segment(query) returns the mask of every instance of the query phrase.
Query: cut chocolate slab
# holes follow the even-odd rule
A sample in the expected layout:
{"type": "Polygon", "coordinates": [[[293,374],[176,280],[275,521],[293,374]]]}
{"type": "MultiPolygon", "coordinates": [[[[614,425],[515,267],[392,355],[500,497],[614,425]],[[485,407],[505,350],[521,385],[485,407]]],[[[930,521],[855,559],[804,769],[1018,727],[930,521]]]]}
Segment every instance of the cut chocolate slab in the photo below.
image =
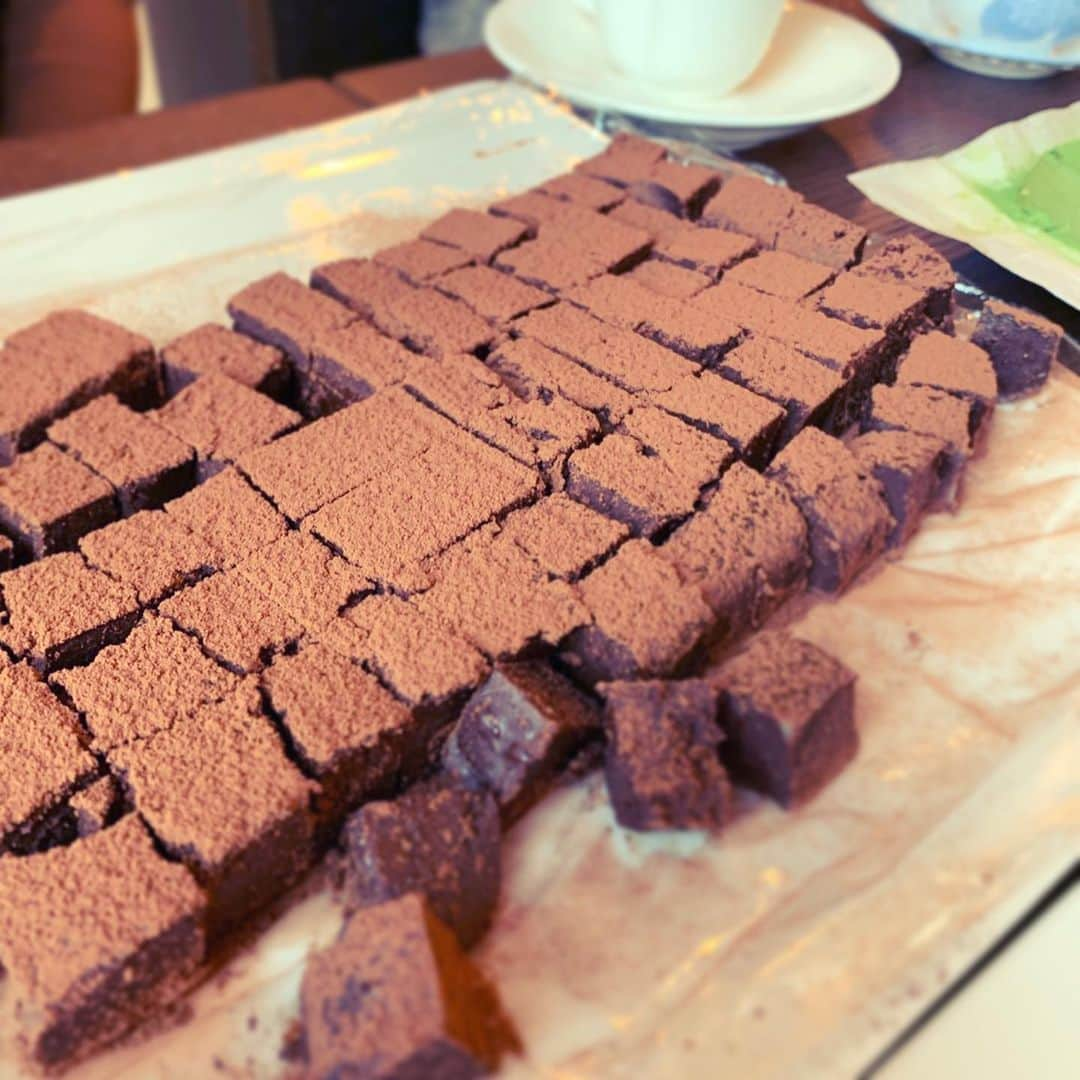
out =
{"type": "Polygon", "coordinates": [[[348,658],[322,644],[304,647],[297,655],[281,657],[264,673],[263,683],[270,706],[287,735],[288,742],[309,776],[318,781],[321,789],[316,803],[321,821],[332,835],[350,810],[368,799],[388,796],[414,771],[419,756],[413,744],[420,732],[409,710],[382,688],[376,679],[348,658]]]}
{"type": "Polygon", "coordinates": [[[474,1078],[494,1072],[502,1056],[520,1048],[512,1026],[503,1014],[494,991],[420,896],[408,896],[354,914],[335,943],[309,958],[301,991],[301,1005],[310,1076],[328,1079],[332,1077],[415,1077],[474,1078]]]}
{"type": "Polygon", "coordinates": [[[794,207],[778,232],[776,243],[777,249],[838,269],[847,267],[858,261],[867,237],[866,231],[854,223],[813,204],[802,202],[794,207]]]}
{"type": "Polygon", "coordinates": [[[434,561],[427,570],[435,584],[415,600],[419,610],[443,622],[491,659],[513,658],[528,650],[556,645],[564,636],[589,618],[570,584],[553,579],[520,547],[500,535],[495,527],[478,531],[434,561]]]}
{"type": "Polygon", "coordinates": [[[679,216],[695,219],[699,216],[705,204],[717,191],[722,177],[713,169],[700,164],[683,164],[668,160],[661,160],[655,164],[640,178],[631,183],[629,189],[632,198],[679,216]]]}
{"type": "Polygon", "coordinates": [[[575,165],[575,172],[600,178],[622,186],[631,183],[666,157],[667,152],[664,147],[643,137],[627,133],[618,133],[611,140],[607,147],[598,154],[584,160],[575,165]]]}
{"type": "Polygon", "coordinates": [[[549,308],[533,311],[515,324],[515,331],[567,356],[596,374],[631,392],[646,390],[659,391],[670,389],[679,379],[696,371],[696,365],[657,344],[623,328],[604,323],[571,304],[560,303],[549,308]]]}
{"type": "Polygon", "coordinates": [[[161,356],[166,396],[171,397],[202,375],[212,373],[224,375],[252,389],[279,400],[288,396],[291,379],[289,366],[280,350],[215,324],[207,323],[174,340],[162,350],[161,356]]]}
{"type": "Polygon", "coordinates": [[[96,834],[113,822],[113,818],[119,814],[118,807],[121,800],[121,795],[115,781],[110,774],[93,781],[90,785],[70,797],[69,805],[74,816],[77,835],[82,838],[96,834]]]}
{"type": "Polygon", "coordinates": [[[681,230],[685,224],[683,219],[658,208],[633,199],[629,199],[610,211],[608,216],[617,221],[641,230],[655,242],[659,241],[670,234],[681,230]]]}
{"type": "Polygon", "coordinates": [[[489,213],[495,216],[513,219],[525,225],[530,236],[534,235],[542,223],[555,220],[565,214],[567,207],[566,200],[559,199],[534,189],[493,203],[489,208],[489,213]]]}
{"type": "Polygon", "coordinates": [[[135,590],[140,606],[149,607],[182,588],[204,578],[222,565],[224,560],[208,540],[191,532],[171,515],[156,510],[141,512],[88,534],[79,541],[79,549],[89,564],[135,590]]]}
{"type": "Polygon", "coordinates": [[[228,309],[236,330],[260,342],[277,347],[286,353],[301,370],[308,368],[315,341],[320,335],[342,328],[355,321],[356,317],[349,309],[325,295],[307,287],[288,275],[279,272],[272,274],[249,285],[230,299],[228,309]]]}
{"type": "Polygon", "coordinates": [[[828,592],[838,592],[847,587],[858,573],[880,555],[894,523],[876,480],[864,474],[851,454],[840,441],[814,428],[805,428],[779,453],[768,470],[769,475],[784,485],[808,522],[811,563],[810,585],[828,592]]]}
{"type": "Polygon", "coordinates": [[[984,304],[972,342],[988,353],[997,376],[998,389],[1002,397],[1009,398],[1036,391],[1046,382],[1051,365],[1058,356],[1064,332],[1060,326],[1032,312],[993,299],[984,304]]]}
{"type": "Polygon", "coordinates": [[[704,224],[728,229],[755,238],[765,248],[776,248],[779,231],[784,228],[794,209],[802,204],[802,197],[790,189],[748,176],[736,175],[725,180],[719,192],[708,201],[700,217],[704,224]]]}
{"type": "Polygon", "coordinates": [[[655,245],[654,253],[657,257],[700,272],[714,280],[730,267],[753,254],[758,249],[758,242],[749,236],[716,228],[702,228],[687,226],[682,230],[670,234],[655,245]]]}
{"type": "MultiPolygon", "coordinates": [[[[430,444],[439,418],[404,391],[396,388],[360,401],[242,457],[239,465],[245,475],[290,519],[298,521],[371,477],[389,471],[395,462],[417,456],[430,444]]],[[[203,487],[221,482],[216,478],[203,487]]]]}
{"type": "Polygon", "coordinates": [[[60,702],[27,664],[4,664],[0,666],[0,769],[6,780],[0,792],[0,855],[27,854],[63,838],[63,824],[57,813],[65,799],[97,771],[97,763],[81,742],[78,716],[60,702]]]}
{"type": "Polygon", "coordinates": [[[770,460],[786,417],[784,409],[775,403],[716,374],[706,371],[682,380],[669,390],[649,396],[652,403],[695,427],[729,443],[742,459],[757,467],[763,466],[770,460]]]}
{"type": "Polygon", "coordinates": [[[543,241],[553,241],[578,250],[602,264],[605,269],[617,272],[629,269],[648,254],[652,244],[652,238],[648,232],[607,216],[574,204],[564,204],[564,211],[539,224],[539,238],[543,241]]]}
{"type": "Polygon", "coordinates": [[[580,205],[599,212],[606,212],[625,200],[626,192],[620,187],[606,181],[580,173],[570,173],[554,177],[542,183],[537,190],[551,197],[580,205]]]}
{"type": "Polygon", "coordinates": [[[411,893],[422,894],[436,915],[454,932],[465,949],[477,943],[489,925],[498,899],[500,883],[500,830],[498,805],[492,795],[451,784],[435,783],[415,786],[393,801],[368,803],[348,820],[341,839],[346,853],[345,899],[352,909],[383,903],[411,893]]]}
{"type": "Polygon", "coordinates": [[[632,395],[608,380],[598,376],[562,354],[530,338],[506,340],[495,348],[486,361],[523,397],[561,397],[595,413],[607,424],[615,424],[634,406],[632,395]]]}
{"type": "Polygon", "coordinates": [[[680,582],[697,586],[716,617],[718,639],[726,643],[761,625],[776,608],[805,586],[809,567],[807,527],[796,505],[780,484],[737,462],[725,475],[706,507],[687,519],[657,551],[676,569],[680,582]]]}
{"type": "Polygon", "coordinates": [[[0,953],[19,1017],[18,1043],[34,1068],[53,1071],[76,1062],[113,1041],[175,1000],[187,987],[203,959],[205,897],[186,869],[160,858],[143,824],[134,814],[94,836],[26,858],[0,860],[0,953]]]}
{"type": "Polygon", "coordinates": [[[896,337],[909,338],[925,308],[925,296],[919,291],[898,282],[887,282],[847,272],[839,275],[834,282],[820,291],[813,299],[818,310],[858,327],[884,329],[896,337]]]}
{"type": "Polygon", "coordinates": [[[885,281],[899,282],[922,292],[924,297],[924,310],[928,318],[936,324],[946,324],[951,321],[952,298],[956,279],[955,273],[947,260],[923,241],[910,234],[888,240],[870,257],[853,267],[851,272],[885,281]]]}
{"type": "Polygon", "coordinates": [[[393,269],[369,259],[347,258],[315,267],[310,276],[312,288],[326,294],[342,305],[366,319],[374,321],[377,313],[385,311],[394,298],[407,294],[412,287],[393,269]]]}
{"type": "Polygon", "coordinates": [[[713,622],[713,616],[697,586],[682,583],[673,567],[647,541],[629,541],[613,557],[580,581],[581,596],[594,620],[570,636],[562,658],[579,677],[589,682],[672,674],[684,664],[707,637],[713,622]]]}
{"type": "Polygon", "coordinates": [[[726,354],[716,369],[718,374],[782,406],[787,412],[777,441],[783,446],[804,427],[812,424],[836,435],[842,430],[848,411],[846,399],[847,385],[840,375],[788,345],[763,336],[753,336],[726,354]]]}
{"type": "Polygon", "coordinates": [[[327,641],[335,648],[364,663],[403,701],[437,717],[450,714],[461,701],[486,675],[488,666],[481,654],[438,620],[419,611],[413,603],[391,595],[370,596],[343,614],[332,637],[327,631],[327,641]]]}
{"type": "Polygon", "coordinates": [[[55,672],[51,680],[80,713],[97,749],[105,750],[149,736],[172,725],[179,718],[191,714],[203,705],[222,699],[236,687],[238,678],[204,654],[192,638],[176,629],[168,619],[147,613],[123,643],[104,648],[88,666],[55,672]]]}
{"type": "Polygon", "coordinates": [[[287,529],[285,520],[266,499],[251,487],[236,470],[230,467],[182,497],[166,504],[165,511],[175,521],[212,546],[224,567],[231,566],[284,535],[287,529]]]}
{"type": "Polygon", "coordinates": [[[152,345],[146,338],[132,333],[114,323],[82,311],[66,310],[53,312],[31,326],[10,335],[0,350],[0,384],[5,388],[0,400],[0,465],[10,464],[18,450],[28,450],[41,441],[48,424],[102,393],[114,393],[125,403],[141,409],[158,403],[161,395],[160,378],[152,345]]]}
{"type": "MultiPolygon", "coordinates": [[[[596,511],[626,525],[635,536],[652,536],[672,522],[692,512],[701,494],[703,483],[679,470],[678,463],[666,461],[662,455],[650,453],[648,445],[628,434],[613,433],[599,443],[577,451],[568,459],[565,490],[571,497],[596,511]]],[[[722,471],[717,467],[715,477],[722,471]]]]}
{"type": "Polygon", "coordinates": [[[490,791],[497,799],[504,823],[511,824],[543,797],[584,742],[599,731],[599,716],[596,704],[544,662],[499,664],[485,683],[471,696],[443,749],[443,767],[468,787],[490,791]]]}
{"type": "Polygon", "coordinates": [[[26,659],[40,672],[86,663],[104,646],[123,639],[139,617],[139,605],[133,589],[88,566],[80,555],[64,552],[0,575],[0,600],[5,616],[0,622],[0,643],[17,656],[26,659]]]}
{"type": "Polygon", "coordinates": [[[906,430],[940,438],[948,444],[953,472],[959,474],[972,452],[971,420],[972,403],[938,390],[927,387],[899,384],[895,386],[875,386],[873,390],[871,410],[866,422],[867,430],[906,430]]]}
{"type": "Polygon", "coordinates": [[[160,605],[159,610],[182,630],[194,636],[208,654],[225,667],[241,675],[258,671],[275,655],[294,645],[304,634],[305,627],[235,569],[214,575],[175,594],[160,605]]]}
{"type": "Polygon", "coordinates": [[[124,516],[156,506],[183,493],[196,482],[195,457],[191,444],[175,435],[151,418],[154,414],[140,414],[121,404],[111,394],[98,398],[48,428],[49,439],[109,483],[115,489],[121,512],[124,516]]]}
{"type": "Polygon", "coordinates": [[[75,458],[62,452],[52,444],[45,444],[17,456],[11,465],[0,469],[0,522],[15,540],[17,548],[23,557],[40,558],[49,554],[74,548],[80,537],[114,520],[117,515],[115,492],[111,484],[75,458]]]}
{"type": "Polygon", "coordinates": [[[501,326],[535,308],[550,303],[552,299],[549,293],[487,266],[469,266],[447,273],[432,283],[440,291],[465,303],[478,315],[497,326],[501,326]]]}
{"type": "Polygon", "coordinates": [[[650,459],[658,459],[665,463],[672,472],[702,489],[715,482],[734,459],[734,453],[725,442],[703,432],[669,412],[644,404],[637,407],[626,416],[618,429],[620,433],[630,435],[639,442],[650,459]]]}
{"type": "Polygon", "coordinates": [[[270,722],[262,715],[257,689],[249,680],[222,702],[208,705],[148,738],[108,752],[109,762],[133,798],[135,806],[167,853],[185,864],[208,893],[208,934],[213,942],[286,890],[309,866],[312,856],[312,819],[307,804],[317,785],[305,779],[286,757],[270,722]]]}
{"type": "Polygon", "coordinates": [[[495,261],[495,266],[530,286],[556,294],[604,273],[607,269],[605,263],[579,248],[559,240],[542,238],[525,242],[518,247],[499,255],[495,261]]]}
{"type": "Polygon", "coordinates": [[[551,471],[556,469],[568,452],[589,441],[599,433],[599,424],[594,416],[565,399],[537,394],[521,396],[492,369],[471,356],[460,356],[448,361],[418,363],[408,379],[408,388],[423,402],[484,442],[501,450],[523,464],[551,471]]]}
{"type": "Polygon", "coordinates": [[[316,631],[337,617],[341,610],[372,590],[372,584],[353,567],[308,533],[293,531],[251,555],[236,566],[236,572],[245,578],[279,608],[308,630],[316,631]]]}
{"type": "Polygon", "coordinates": [[[490,262],[496,254],[520,242],[527,234],[527,229],[512,219],[490,215],[480,211],[458,208],[454,208],[427,226],[420,234],[421,238],[460,249],[482,262],[490,262]]]}
{"type": "Polygon", "coordinates": [[[368,397],[377,391],[401,383],[416,356],[401,343],[383,334],[365,322],[359,320],[344,327],[321,333],[313,340],[309,371],[302,373],[300,379],[301,400],[306,414],[311,417],[321,416],[368,397]]]}
{"type": "Polygon", "coordinates": [[[732,267],[725,274],[726,280],[784,299],[794,301],[802,299],[822,288],[834,278],[836,272],[832,267],[817,263],[783,251],[767,250],[732,267]]]}
{"type": "Polygon", "coordinates": [[[424,239],[417,239],[398,244],[375,253],[372,258],[376,263],[390,268],[412,283],[420,285],[451,271],[470,265],[474,259],[469,253],[424,239]]]}
{"type": "Polygon", "coordinates": [[[221,374],[211,373],[203,376],[182,390],[155,414],[155,421],[178,439],[195,448],[200,479],[204,480],[220,472],[246,452],[268,443],[298,426],[303,421],[299,414],[272,399],[221,374]]]}
{"type": "Polygon", "coordinates": [[[631,280],[654,293],[673,299],[689,300],[711,284],[711,279],[698,271],[663,260],[650,258],[642,262],[626,275],[627,280],[631,280]]]}
{"type": "Polygon", "coordinates": [[[782,632],[770,631],[756,636],[746,650],[725,665],[709,672],[708,678],[721,692],[720,716],[725,735],[724,758],[735,780],[755,787],[787,808],[803,804],[839,773],[858,751],[858,737],[854,716],[854,672],[816,646],[782,632]]]}
{"type": "Polygon", "coordinates": [[[502,522],[502,535],[517,545],[551,576],[567,580],[574,580],[614,550],[629,534],[629,530],[622,524],[591,509],[562,492],[542,499],[530,506],[513,512],[502,522]]]}
{"type": "Polygon", "coordinates": [[[605,761],[605,778],[615,817],[622,826],[639,831],[706,829],[720,829],[731,816],[732,788],[717,753],[723,736],[717,722],[717,691],[703,680],[603,683],[598,689],[605,698],[605,727],[608,739],[605,761]]]}
{"type": "Polygon", "coordinates": [[[901,430],[868,432],[851,441],[849,447],[861,469],[878,481],[895,522],[887,540],[888,546],[895,547],[904,544],[918,528],[923,514],[937,499],[947,467],[947,444],[937,437],[901,430]]]}
{"type": "Polygon", "coordinates": [[[968,400],[972,406],[970,419],[973,441],[978,444],[981,432],[994,410],[998,388],[996,372],[986,352],[975,344],[937,331],[917,335],[898,365],[897,383],[924,386],[944,391],[968,400]]]}
{"type": "Polygon", "coordinates": [[[442,421],[449,429],[430,452],[396,465],[394,469],[366,481],[306,519],[305,525],[374,581],[408,588],[412,569],[424,559],[436,555],[477,527],[512,508],[532,500],[540,490],[539,474],[442,421]]]}

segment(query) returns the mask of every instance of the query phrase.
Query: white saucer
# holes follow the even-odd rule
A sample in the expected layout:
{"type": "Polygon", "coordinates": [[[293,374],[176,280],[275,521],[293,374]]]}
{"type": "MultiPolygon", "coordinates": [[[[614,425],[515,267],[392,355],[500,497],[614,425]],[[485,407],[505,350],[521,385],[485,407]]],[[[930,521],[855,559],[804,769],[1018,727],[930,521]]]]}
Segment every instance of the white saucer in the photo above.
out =
{"type": "Polygon", "coordinates": [[[498,59],[514,73],[562,95],[573,104],[596,110],[615,112],[650,121],[708,128],[714,143],[737,149],[780,137],[875,104],[892,90],[900,76],[900,60],[886,39],[859,20],[801,0],[789,4],[770,50],[759,69],[737,91],[711,98],[698,93],[686,94],[647,86],[618,70],[607,56],[594,18],[578,0],[501,0],[487,15],[484,40],[498,59]]]}
{"type": "Polygon", "coordinates": [[[947,63],[978,74],[1006,78],[1037,78],[1080,66],[1080,31],[1063,40],[1056,40],[1050,32],[1040,38],[1019,38],[982,33],[976,23],[970,26],[951,25],[935,8],[932,0],[863,0],[865,6],[880,19],[923,42],[934,54],[947,63]]]}

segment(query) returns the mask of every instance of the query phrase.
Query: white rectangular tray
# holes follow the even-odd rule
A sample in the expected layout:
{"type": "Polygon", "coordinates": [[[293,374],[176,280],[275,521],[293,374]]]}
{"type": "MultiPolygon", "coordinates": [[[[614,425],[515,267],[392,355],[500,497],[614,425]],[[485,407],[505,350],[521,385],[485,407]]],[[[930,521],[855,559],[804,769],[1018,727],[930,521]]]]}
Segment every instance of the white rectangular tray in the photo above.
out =
{"type": "MultiPolygon", "coordinates": [[[[504,896],[496,926],[478,954],[524,1034],[526,1055],[506,1065],[506,1077],[839,1077],[864,1066],[1066,870],[1080,843],[1080,427],[1080,378],[1059,368],[1039,397],[998,410],[987,456],[972,466],[961,512],[932,517],[898,561],[883,564],[837,602],[822,601],[797,619],[796,630],[837,653],[860,673],[857,705],[864,745],[856,762],[820,797],[797,815],[757,804],[721,836],[639,837],[615,827],[598,776],[552,797],[509,835],[504,896]]],[[[530,186],[598,148],[601,139],[555,103],[512,84],[477,83],[314,128],[148,169],[0,202],[0,335],[63,303],[81,303],[162,341],[202,320],[224,318],[224,303],[236,287],[278,268],[304,276],[317,262],[397,242],[449,204],[478,203],[530,186]]],[[[72,1074],[80,1079],[203,1076],[220,1063],[228,1075],[278,1076],[280,1038],[297,1010],[297,990],[307,949],[335,934],[340,916],[325,890],[286,913],[244,954],[193,996],[188,1022],[95,1059],[72,1074]]],[[[14,1061],[0,1055],[0,1074],[13,1075],[14,1061]]]]}

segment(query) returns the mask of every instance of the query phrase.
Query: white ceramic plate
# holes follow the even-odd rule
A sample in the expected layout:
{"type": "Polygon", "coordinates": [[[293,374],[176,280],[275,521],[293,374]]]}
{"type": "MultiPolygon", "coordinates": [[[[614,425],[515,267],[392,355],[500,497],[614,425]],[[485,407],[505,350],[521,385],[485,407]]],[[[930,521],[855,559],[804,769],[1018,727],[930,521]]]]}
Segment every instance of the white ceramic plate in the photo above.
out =
{"type": "Polygon", "coordinates": [[[496,57],[513,72],[541,86],[549,87],[576,105],[661,122],[719,129],[717,142],[730,146],[746,146],[787,135],[811,125],[866,108],[884,98],[896,86],[901,66],[894,49],[881,35],[855,18],[799,0],[789,3],[766,59],[749,80],[734,92],[712,98],[646,86],[616,69],[605,52],[594,17],[576,0],[501,0],[486,17],[485,40],[496,57]]]}
{"type": "MultiPolygon", "coordinates": [[[[942,60],[955,66],[980,74],[1008,78],[1035,78],[1080,66],[1080,22],[1071,36],[1061,39],[1049,32],[1039,37],[1019,37],[1014,33],[989,34],[981,32],[976,19],[969,25],[958,25],[937,9],[934,0],[863,0],[865,6],[877,17],[921,41],[942,60]]],[[[1038,14],[1040,0],[1030,0],[1025,15],[1038,14]]],[[[1048,14],[1051,4],[1046,0],[1048,14]]]]}

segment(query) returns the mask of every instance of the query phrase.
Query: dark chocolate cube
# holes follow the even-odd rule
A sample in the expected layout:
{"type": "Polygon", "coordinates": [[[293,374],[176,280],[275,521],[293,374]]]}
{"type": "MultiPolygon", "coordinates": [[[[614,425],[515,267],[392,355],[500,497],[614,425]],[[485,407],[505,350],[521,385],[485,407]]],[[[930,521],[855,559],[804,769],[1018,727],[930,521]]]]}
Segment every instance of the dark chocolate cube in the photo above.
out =
{"type": "Polygon", "coordinates": [[[372,906],[411,893],[423,894],[435,914],[454,932],[466,949],[477,943],[489,925],[498,899],[501,878],[499,811],[493,795],[450,784],[434,783],[415,786],[393,801],[368,803],[349,818],[342,837],[346,853],[345,901],[352,908],[372,906]]]}
{"type": "Polygon", "coordinates": [[[1051,366],[1059,352],[1063,336],[1061,327],[1034,313],[996,300],[988,300],[984,306],[972,342],[988,353],[997,376],[998,388],[1002,397],[1009,398],[1036,391],[1045,383],[1051,366]]]}
{"type": "Polygon", "coordinates": [[[605,762],[606,786],[619,824],[638,831],[678,829],[716,829],[722,827],[730,816],[731,788],[717,751],[723,737],[717,722],[717,691],[703,680],[659,681],[605,683],[598,688],[606,699],[605,724],[608,740],[605,762]]]}
{"type": "Polygon", "coordinates": [[[724,760],[736,782],[753,786],[787,808],[805,803],[841,771],[857,752],[858,738],[854,715],[854,673],[818,647],[782,632],[772,631],[760,633],[743,652],[724,665],[709,672],[708,680],[721,691],[720,716],[725,735],[724,760]]]}
{"type": "Polygon", "coordinates": [[[335,943],[309,957],[301,991],[303,1041],[308,1055],[306,1075],[323,1080],[351,1077],[468,1080],[493,1073],[502,1055],[520,1048],[515,1032],[502,1012],[496,994],[421,897],[410,895],[354,913],[335,943]]]}
{"type": "Polygon", "coordinates": [[[504,823],[512,823],[542,797],[586,739],[598,730],[599,719],[596,705],[565,678],[542,662],[500,664],[470,699],[445,744],[443,755],[444,768],[469,786],[491,791],[499,802],[504,823]]]}
{"type": "Polygon", "coordinates": [[[283,400],[288,396],[291,382],[290,368],[283,354],[279,349],[263,344],[216,324],[207,323],[177,338],[163,349],[161,355],[166,396],[172,397],[200,376],[214,372],[227,376],[244,385],[278,400],[283,400]]]}

